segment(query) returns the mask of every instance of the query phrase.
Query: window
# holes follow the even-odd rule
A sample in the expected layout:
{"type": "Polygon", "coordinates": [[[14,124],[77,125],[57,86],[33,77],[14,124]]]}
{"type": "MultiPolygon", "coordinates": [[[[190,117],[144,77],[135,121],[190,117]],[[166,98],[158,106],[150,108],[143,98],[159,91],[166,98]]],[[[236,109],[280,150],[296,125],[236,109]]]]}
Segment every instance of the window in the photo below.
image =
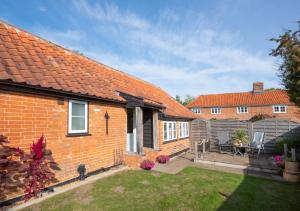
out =
{"type": "Polygon", "coordinates": [[[173,140],[177,138],[177,129],[176,122],[172,121],[165,121],[164,124],[164,141],[168,141],[173,140]]]}
{"type": "Polygon", "coordinates": [[[241,107],[237,107],[237,113],[248,113],[248,107],[243,106],[241,107]]]}
{"type": "Polygon", "coordinates": [[[189,136],[189,123],[187,122],[180,122],[180,138],[190,137],[189,136]]]}
{"type": "Polygon", "coordinates": [[[212,109],[211,107],[211,114],[220,114],[221,112],[221,108],[217,107],[213,107],[212,109]]]}
{"type": "Polygon", "coordinates": [[[87,133],[88,123],[88,109],[87,102],[81,101],[70,100],[69,103],[69,133],[87,133]]]}
{"type": "Polygon", "coordinates": [[[201,109],[198,107],[193,107],[195,108],[191,108],[191,111],[198,114],[201,113],[201,109]]]}
{"type": "Polygon", "coordinates": [[[273,113],[286,113],[287,109],[287,106],[285,105],[274,105],[273,108],[273,113]]]}

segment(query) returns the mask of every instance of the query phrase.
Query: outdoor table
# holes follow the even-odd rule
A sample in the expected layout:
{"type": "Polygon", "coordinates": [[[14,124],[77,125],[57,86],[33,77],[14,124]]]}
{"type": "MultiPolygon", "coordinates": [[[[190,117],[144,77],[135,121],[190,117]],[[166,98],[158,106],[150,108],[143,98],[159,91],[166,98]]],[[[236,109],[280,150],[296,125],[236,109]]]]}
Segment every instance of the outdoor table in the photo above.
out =
{"type": "Polygon", "coordinates": [[[243,145],[235,145],[233,146],[235,153],[234,151],[234,155],[238,155],[245,156],[245,154],[249,151],[250,147],[247,143],[245,146],[245,144],[243,145]],[[242,152],[242,149],[244,149],[244,152],[242,152]]]}

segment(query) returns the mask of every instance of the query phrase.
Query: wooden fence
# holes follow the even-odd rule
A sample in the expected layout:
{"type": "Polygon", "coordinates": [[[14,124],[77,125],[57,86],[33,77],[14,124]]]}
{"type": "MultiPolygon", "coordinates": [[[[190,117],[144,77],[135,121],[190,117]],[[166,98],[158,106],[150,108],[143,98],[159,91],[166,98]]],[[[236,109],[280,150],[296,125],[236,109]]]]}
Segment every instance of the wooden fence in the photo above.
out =
{"type": "Polygon", "coordinates": [[[300,124],[286,119],[280,119],[275,118],[271,119],[267,119],[259,121],[254,122],[234,120],[207,120],[197,119],[192,121],[191,128],[191,142],[198,141],[204,139],[210,139],[209,149],[214,150],[218,142],[217,133],[224,131],[229,132],[229,135],[231,138],[235,130],[240,129],[244,129],[248,134],[251,141],[255,132],[265,132],[265,138],[264,140],[265,144],[265,152],[271,152],[274,148],[275,144],[279,137],[284,137],[291,136],[300,135],[300,124]]]}

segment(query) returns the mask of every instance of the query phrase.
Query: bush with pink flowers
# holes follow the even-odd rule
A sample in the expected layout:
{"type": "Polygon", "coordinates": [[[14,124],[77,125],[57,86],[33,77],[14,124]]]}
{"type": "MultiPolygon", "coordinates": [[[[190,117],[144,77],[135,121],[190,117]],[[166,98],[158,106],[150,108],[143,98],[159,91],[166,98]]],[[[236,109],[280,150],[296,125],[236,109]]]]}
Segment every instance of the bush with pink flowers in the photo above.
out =
{"type": "Polygon", "coordinates": [[[155,163],[153,161],[149,160],[143,160],[140,165],[140,169],[141,168],[145,170],[150,170],[154,167],[155,163]]]}
{"type": "Polygon", "coordinates": [[[284,168],[284,156],[280,155],[275,155],[273,158],[276,165],[281,168],[284,168]]]}
{"type": "Polygon", "coordinates": [[[167,163],[170,159],[171,158],[167,155],[159,155],[156,159],[157,162],[163,164],[167,163]]]}

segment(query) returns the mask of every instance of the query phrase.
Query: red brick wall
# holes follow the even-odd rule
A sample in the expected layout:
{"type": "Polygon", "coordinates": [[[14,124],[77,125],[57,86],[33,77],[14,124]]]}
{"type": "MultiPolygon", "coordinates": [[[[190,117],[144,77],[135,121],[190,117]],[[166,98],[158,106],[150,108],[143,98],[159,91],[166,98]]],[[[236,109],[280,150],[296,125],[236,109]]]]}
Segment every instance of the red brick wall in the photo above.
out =
{"type": "Polygon", "coordinates": [[[234,118],[242,120],[246,120],[257,114],[267,114],[273,117],[284,118],[290,118],[294,120],[298,120],[296,119],[297,117],[299,122],[300,118],[300,109],[297,107],[293,105],[289,105],[288,107],[287,105],[287,113],[273,113],[273,107],[271,106],[266,106],[248,107],[248,113],[237,113],[237,108],[235,107],[221,108],[221,114],[211,114],[211,108],[201,108],[201,114],[199,114],[199,117],[209,119],[213,118],[222,119],[234,118]]]}
{"type": "Polygon", "coordinates": [[[52,150],[55,161],[59,163],[61,170],[56,172],[57,178],[61,181],[69,179],[78,176],[77,170],[78,164],[85,163],[88,172],[104,167],[108,167],[113,165],[123,159],[126,141],[126,109],[122,107],[92,102],[89,105],[89,132],[92,136],[72,137],[66,137],[68,129],[68,99],[64,99],[64,105],[59,105],[56,98],[0,91],[0,134],[7,136],[12,145],[23,149],[28,150],[33,141],[43,134],[45,135],[47,142],[47,148],[52,150]],[[109,133],[106,135],[104,114],[105,115],[106,110],[110,116],[109,123],[109,133]]]}

